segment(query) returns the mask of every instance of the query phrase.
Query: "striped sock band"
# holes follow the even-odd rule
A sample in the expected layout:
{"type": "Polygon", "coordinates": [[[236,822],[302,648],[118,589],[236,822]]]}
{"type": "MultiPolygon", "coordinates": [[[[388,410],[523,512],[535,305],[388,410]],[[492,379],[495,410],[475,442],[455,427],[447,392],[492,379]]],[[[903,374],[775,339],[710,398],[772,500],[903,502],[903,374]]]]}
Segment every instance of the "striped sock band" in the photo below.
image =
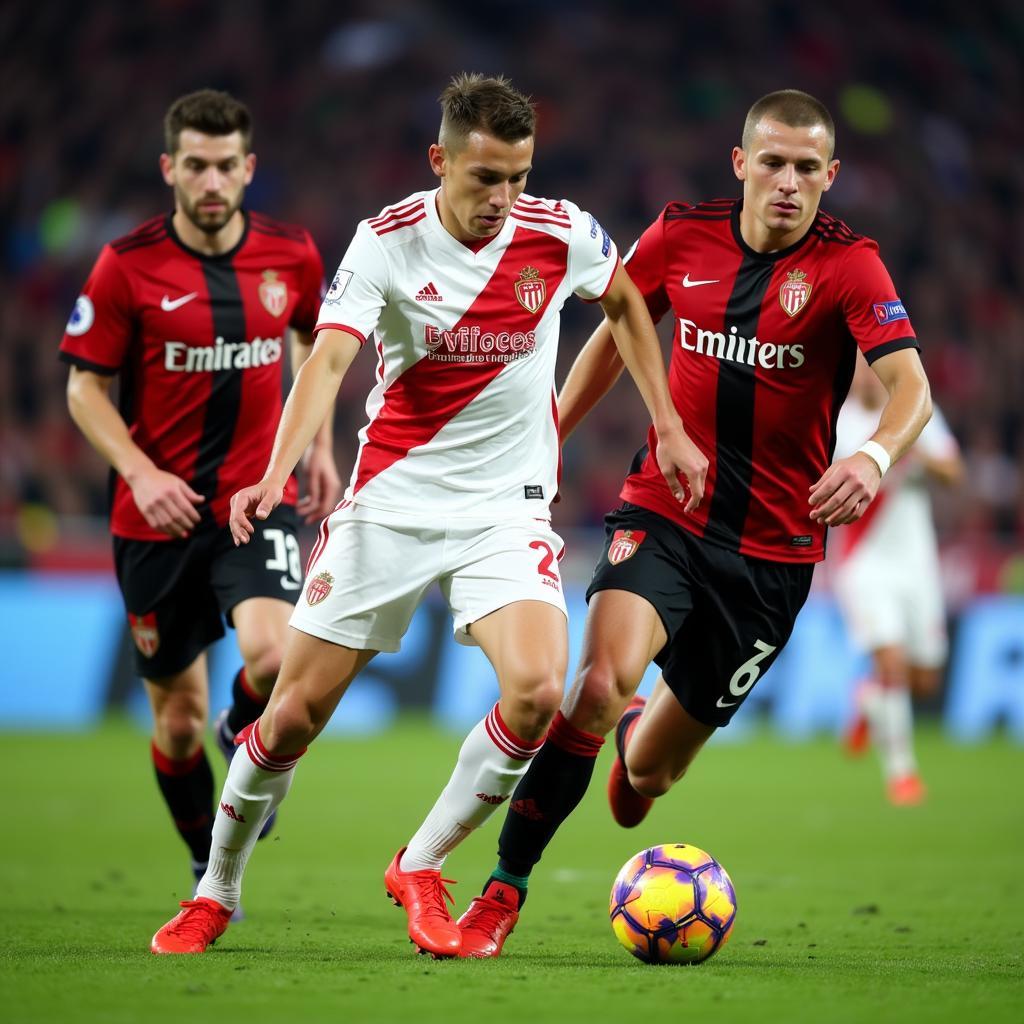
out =
{"type": "Polygon", "coordinates": [[[307,748],[303,748],[295,754],[282,756],[271,755],[267,750],[260,737],[259,719],[241,730],[236,736],[234,741],[236,745],[244,744],[251,760],[258,767],[264,770],[274,772],[285,772],[293,768],[301,756],[306,752],[307,748]]]}

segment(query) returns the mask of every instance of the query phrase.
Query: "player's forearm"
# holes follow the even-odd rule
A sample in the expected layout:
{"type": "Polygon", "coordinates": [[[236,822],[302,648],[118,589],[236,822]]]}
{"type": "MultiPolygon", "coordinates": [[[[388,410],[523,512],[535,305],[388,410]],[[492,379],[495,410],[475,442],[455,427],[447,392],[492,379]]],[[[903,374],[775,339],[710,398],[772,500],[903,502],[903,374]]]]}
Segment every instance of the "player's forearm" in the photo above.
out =
{"type": "Polygon", "coordinates": [[[127,425],[103,386],[97,382],[77,375],[73,372],[67,388],[68,409],[72,419],[93,447],[130,486],[140,473],[156,467],[148,455],[133,441],[127,425]]]}
{"type": "Polygon", "coordinates": [[[889,392],[889,398],[882,412],[878,427],[870,440],[882,446],[894,463],[909,450],[930,418],[932,406],[928,381],[919,363],[908,365],[895,374],[884,376],[883,380],[889,392]]]}
{"type": "Polygon", "coordinates": [[[963,479],[965,467],[961,458],[957,455],[941,457],[924,456],[923,461],[926,472],[937,481],[946,486],[957,486],[963,479]]]}
{"type": "MultiPolygon", "coordinates": [[[[293,329],[291,333],[292,338],[291,351],[291,364],[293,376],[297,374],[312,353],[313,347],[313,338],[311,333],[298,331],[293,329]]],[[[333,427],[335,402],[332,401],[323,420],[312,441],[313,448],[322,450],[328,453],[333,452],[333,427]]]]}
{"type": "Polygon", "coordinates": [[[639,292],[635,292],[624,305],[620,315],[607,314],[618,352],[637,387],[659,435],[665,431],[679,427],[679,416],[670,396],[662,351],[658,337],[639,292]]]}
{"type": "Polygon", "coordinates": [[[557,401],[558,408],[560,439],[564,441],[590,411],[612,387],[622,372],[624,364],[617,349],[607,321],[603,321],[578,354],[559,393],[557,401]]]}
{"type": "Polygon", "coordinates": [[[320,339],[299,369],[284,408],[264,479],[283,488],[303,453],[324,425],[333,407],[342,379],[358,348],[358,342],[352,336],[337,331],[323,331],[320,339]]]}

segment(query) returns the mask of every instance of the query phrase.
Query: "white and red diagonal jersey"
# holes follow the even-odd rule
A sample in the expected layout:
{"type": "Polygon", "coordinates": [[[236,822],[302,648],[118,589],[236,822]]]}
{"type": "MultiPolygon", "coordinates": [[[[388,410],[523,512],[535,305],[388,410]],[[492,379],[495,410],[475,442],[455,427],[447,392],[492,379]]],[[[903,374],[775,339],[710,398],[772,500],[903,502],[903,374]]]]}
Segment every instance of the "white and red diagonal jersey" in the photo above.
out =
{"type": "Polygon", "coordinates": [[[373,335],[378,355],[377,381],[367,400],[368,423],[360,432],[360,447],[345,498],[382,510],[502,517],[544,515],[557,487],[559,452],[554,383],[560,311],[571,292],[591,302],[604,296],[618,263],[615,245],[594,218],[571,203],[520,196],[498,235],[474,250],[458,241],[440,224],[436,191],[417,193],[360,223],[321,307],[317,329],[340,328],[367,340],[373,335]]]}
{"type": "MultiPolygon", "coordinates": [[[[890,571],[894,569],[911,574],[937,562],[937,545],[924,466],[916,456],[920,453],[933,458],[954,457],[960,449],[939,408],[934,405],[932,416],[908,452],[886,475],[874,499],[860,519],[836,532],[841,560],[864,557],[876,559],[890,571]]],[[[869,409],[856,398],[849,398],[841,408],[837,422],[835,459],[849,456],[874,434],[880,421],[881,409],[869,409]]]]}

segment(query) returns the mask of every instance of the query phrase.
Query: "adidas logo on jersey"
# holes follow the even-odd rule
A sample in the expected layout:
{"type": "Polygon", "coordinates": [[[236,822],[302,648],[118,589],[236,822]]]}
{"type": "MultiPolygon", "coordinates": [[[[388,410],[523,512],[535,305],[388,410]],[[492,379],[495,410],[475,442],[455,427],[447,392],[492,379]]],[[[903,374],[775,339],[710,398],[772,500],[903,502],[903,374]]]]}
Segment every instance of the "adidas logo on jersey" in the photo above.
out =
{"type": "Polygon", "coordinates": [[[438,291],[433,282],[429,282],[416,295],[416,301],[427,302],[438,302],[443,301],[443,297],[438,291]]]}

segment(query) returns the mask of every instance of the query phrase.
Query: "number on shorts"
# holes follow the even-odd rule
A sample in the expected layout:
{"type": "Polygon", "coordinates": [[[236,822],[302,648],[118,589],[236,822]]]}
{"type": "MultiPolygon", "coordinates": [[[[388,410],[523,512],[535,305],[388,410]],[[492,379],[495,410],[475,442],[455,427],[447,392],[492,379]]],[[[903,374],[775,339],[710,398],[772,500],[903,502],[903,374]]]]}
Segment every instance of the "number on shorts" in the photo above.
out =
{"type": "Polygon", "coordinates": [[[278,528],[263,529],[263,536],[274,545],[274,556],[266,560],[266,570],[274,572],[287,572],[294,581],[301,581],[301,568],[300,555],[298,543],[294,535],[278,528]]]}
{"type": "Polygon", "coordinates": [[[729,683],[729,692],[736,697],[741,697],[745,695],[758,679],[761,671],[759,663],[769,656],[776,650],[776,646],[768,644],[761,640],[757,640],[754,644],[757,653],[741,665],[732,676],[729,683]],[[746,682],[740,682],[745,678],[746,682]]]}
{"type": "Polygon", "coordinates": [[[552,566],[556,561],[556,557],[551,548],[546,542],[539,540],[530,542],[529,547],[534,550],[543,551],[544,553],[538,565],[538,573],[554,581],[558,581],[558,574],[552,570],[552,566]]]}

